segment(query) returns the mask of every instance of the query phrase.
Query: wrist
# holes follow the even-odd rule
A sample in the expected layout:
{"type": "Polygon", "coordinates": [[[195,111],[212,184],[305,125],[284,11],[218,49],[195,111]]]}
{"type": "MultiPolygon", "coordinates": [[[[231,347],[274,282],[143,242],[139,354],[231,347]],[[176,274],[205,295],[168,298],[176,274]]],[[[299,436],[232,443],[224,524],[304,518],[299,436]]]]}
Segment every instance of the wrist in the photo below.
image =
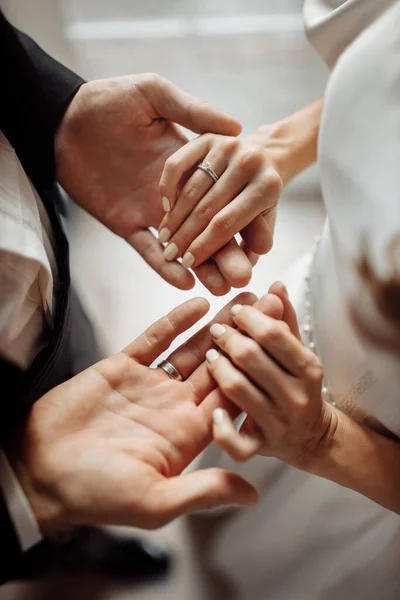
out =
{"type": "Polygon", "coordinates": [[[317,143],[323,100],[319,99],[303,109],[275,123],[261,126],[250,136],[252,140],[261,145],[279,174],[285,186],[297,175],[316,161],[317,157],[317,143]]]}
{"type": "Polygon", "coordinates": [[[19,434],[13,440],[8,442],[5,448],[7,459],[21,488],[26,500],[29,505],[41,533],[46,537],[57,535],[71,528],[68,522],[66,511],[57,497],[56,486],[51,484],[51,479],[48,478],[49,470],[46,466],[46,461],[41,461],[34,451],[30,452],[27,460],[24,460],[24,451],[20,444],[23,439],[23,435],[19,434]]]}
{"type": "Polygon", "coordinates": [[[321,435],[318,437],[315,445],[300,468],[314,475],[330,478],[329,474],[335,462],[335,457],[341,444],[344,422],[344,414],[338,409],[330,404],[324,402],[323,407],[323,412],[321,420],[321,435]]]}
{"type": "Polygon", "coordinates": [[[257,144],[267,155],[269,161],[280,177],[284,186],[298,173],[295,160],[296,150],[295,145],[285,129],[284,122],[276,122],[278,123],[260,126],[254,133],[250,135],[248,139],[257,144]]]}

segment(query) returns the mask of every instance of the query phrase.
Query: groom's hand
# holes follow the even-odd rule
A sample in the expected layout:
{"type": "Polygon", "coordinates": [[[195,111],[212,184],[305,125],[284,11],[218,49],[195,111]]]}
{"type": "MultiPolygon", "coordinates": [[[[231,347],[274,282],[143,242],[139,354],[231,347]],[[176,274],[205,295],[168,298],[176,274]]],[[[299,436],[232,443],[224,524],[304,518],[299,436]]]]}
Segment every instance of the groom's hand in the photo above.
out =
{"type": "MultiPolygon", "coordinates": [[[[159,181],[166,160],[188,141],[176,124],[181,125],[197,133],[210,132],[233,136],[238,135],[242,129],[239,122],[205,102],[182,91],[170,82],[155,74],[146,74],[94,81],[83,85],[72,100],[57,133],[55,142],[57,174],[58,181],[77,203],[93,216],[132,245],[154,270],[170,283],[181,289],[190,289],[194,284],[194,277],[176,262],[168,263],[163,256],[163,247],[151,233],[149,227],[158,228],[164,215],[159,188],[159,181]]],[[[196,274],[214,294],[226,293],[230,287],[212,260],[196,274]]],[[[220,260],[230,263],[229,249],[220,260]]]]}
{"type": "MultiPolygon", "coordinates": [[[[187,302],[156,323],[122,352],[102,361],[49,392],[35,404],[19,437],[7,452],[43,533],[50,533],[81,524],[111,524],[152,528],[160,526],[184,513],[230,504],[248,504],[257,501],[257,492],[251,485],[235,474],[221,469],[208,469],[181,476],[182,471],[210,443],[212,432],[212,413],[215,408],[223,407],[234,416],[236,409],[217,390],[204,362],[205,353],[212,343],[208,325],[170,356],[170,360],[183,377],[183,383],[170,379],[162,370],[148,367],[178,336],[197,322],[208,311],[208,302],[198,298],[187,302]]],[[[254,304],[254,294],[243,293],[234,302],[254,304]]],[[[230,303],[217,317],[219,321],[230,322],[230,303]]]]}

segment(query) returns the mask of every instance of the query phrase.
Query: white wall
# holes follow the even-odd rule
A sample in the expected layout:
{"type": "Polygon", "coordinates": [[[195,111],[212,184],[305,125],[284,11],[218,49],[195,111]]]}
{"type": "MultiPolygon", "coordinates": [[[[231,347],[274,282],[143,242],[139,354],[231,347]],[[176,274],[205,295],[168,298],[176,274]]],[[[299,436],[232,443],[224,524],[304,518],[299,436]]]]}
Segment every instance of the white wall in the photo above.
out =
{"type": "Polygon", "coordinates": [[[62,0],[0,0],[0,5],[8,19],[16,26],[25,32],[29,35],[50,54],[64,64],[73,68],[74,64],[73,56],[70,45],[65,36],[64,31],[61,4],[62,0]]]}

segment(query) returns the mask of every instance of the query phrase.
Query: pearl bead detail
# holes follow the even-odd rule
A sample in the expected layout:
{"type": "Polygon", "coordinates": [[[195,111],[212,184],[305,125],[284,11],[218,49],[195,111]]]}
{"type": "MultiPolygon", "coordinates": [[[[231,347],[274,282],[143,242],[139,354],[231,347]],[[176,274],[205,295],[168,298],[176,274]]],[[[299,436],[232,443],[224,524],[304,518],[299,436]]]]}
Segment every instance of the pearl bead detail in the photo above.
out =
{"type": "MultiPolygon", "coordinates": [[[[306,347],[317,355],[316,346],[313,339],[312,316],[311,287],[311,273],[316,253],[318,249],[320,241],[320,236],[315,237],[315,243],[313,251],[313,258],[310,264],[309,270],[305,276],[305,297],[304,306],[305,308],[304,323],[302,327],[303,337],[306,347]]],[[[336,403],[333,399],[325,380],[324,379],[322,386],[321,392],[323,400],[336,407],[336,403]]]]}

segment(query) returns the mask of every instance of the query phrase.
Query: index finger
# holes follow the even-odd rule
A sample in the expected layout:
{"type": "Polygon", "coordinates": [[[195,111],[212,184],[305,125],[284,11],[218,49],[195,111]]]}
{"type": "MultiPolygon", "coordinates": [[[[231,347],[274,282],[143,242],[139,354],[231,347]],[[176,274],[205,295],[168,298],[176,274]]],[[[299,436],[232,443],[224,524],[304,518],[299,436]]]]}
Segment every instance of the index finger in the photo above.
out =
{"type": "MultiPolygon", "coordinates": [[[[206,325],[190,338],[170,355],[168,359],[186,380],[204,361],[206,352],[213,346],[212,338],[210,332],[210,325],[215,322],[227,322],[232,323],[231,307],[235,304],[253,305],[257,299],[255,295],[245,291],[230,302],[206,325]]],[[[207,371],[205,364],[205,369],[200,376],[195,379],[196,389],[209,389],[210,378],[205,376],[207,371]],[[200,380],[204,377],[204,381],[200,380]]]]}

